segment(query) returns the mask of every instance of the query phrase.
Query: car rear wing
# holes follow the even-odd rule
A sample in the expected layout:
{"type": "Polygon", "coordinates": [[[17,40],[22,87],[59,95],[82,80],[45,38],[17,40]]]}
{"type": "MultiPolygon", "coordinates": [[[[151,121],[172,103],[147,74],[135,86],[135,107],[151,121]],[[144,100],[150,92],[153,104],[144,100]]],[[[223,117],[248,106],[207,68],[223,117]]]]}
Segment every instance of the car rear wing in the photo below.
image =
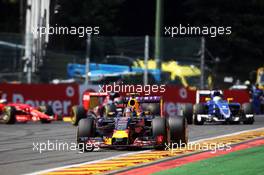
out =
{"type": "Polygon", "coordinates": [[[106,92],[89,92],[89,95],[92,96],[98,96],[98,97],[102,96],[106,96],[110,95],[106,92]]]}
{"type": "Polygon", "coordinates": [[[87,101],[85,100],[90,100],[91,97],[107,97],[108,95],[108,93],[104,92],[85,92],[83,95],[82,100],[87,101]]]}
{"type": "Polygon", "coordinates": [[[110,95],[108,93],[104,92],[85,92],[83,95],[82,99],[82,103],[84,107],[86,110],[91,109],[99,105],[100,105],[101,101],[100,103],[99,98],[106,98],[110,95]]]}
{"type": "Polygon", "coordinates": [[[162,101],[162,97],[160,96],[143,96],[141,97],[124,97],[124,103],[126,103],[131,99],[133,98],[137,100],[137,102],[142,103],[160,103],[162,101]]]}
{"type": "Polygon", "coordinates": [[[196,93],[196,104],[200,103],[201,97],[211,97],[212,92],[216,91],[220,91],[221,94],[223,94],[222,90],[197,90],[196,93]]]}
{"type": "Polygon", "coordinates": [[[200,103],[201,96],[202,97],[210,97],[212,91],[208,90],[197,90],[196,93],[196,104],[200,103]]]}
{"type": "Polygon", "coordinates": [[[130,105],[128,106],[133,106],[139,103],[143,104],[146,103],[158,104],[159,106],[159,115],[162,117],[164,117],[164,113],[163,108],[164,108],[163,104],[163,100],[161,96],[148,96],[134,97],[128,96],[130,97],[124,97],[123,100],[124,103],[130,105]],[[132,102],[133,101],[135,102],[132,102]]]}

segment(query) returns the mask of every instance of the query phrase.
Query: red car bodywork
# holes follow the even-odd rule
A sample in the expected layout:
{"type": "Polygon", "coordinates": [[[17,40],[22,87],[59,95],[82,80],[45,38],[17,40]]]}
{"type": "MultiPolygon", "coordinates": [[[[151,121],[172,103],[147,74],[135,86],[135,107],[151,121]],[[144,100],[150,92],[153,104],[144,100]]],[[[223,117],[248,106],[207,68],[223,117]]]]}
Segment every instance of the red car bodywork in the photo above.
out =
{"type": "Polygon", "coordinates": [[[109,94],[107,93],[92,92],[88,92],[88,91],[84,93],[82,99],[82,104],[85,110],[88,111],[92,111],[97,114],[98,114],[98,109],[100,109],[107,104],[110,98],[109,94]],[[94,97],[94,100],[91,99],[94,97]],[[101,101],[99,100],[101,97],[101,101]],[[98,107],[97,108],[97,109],[94,108],[98,107]]]}
{"type": "Polygon", "coordinates": [[[77,106],[73,106],[70,114],[71,122],[73,125],[77,126],[79,121],[81,118],[85,118],[89,115],[93,115],[96,118],[105,116],[109,111],[107,110],[110,110],[109,105],[115,106],[115,108],[124,108],[115,102],[116,99],[117,101],[119,97],[120,98],[119,94],[114,95],[114,94],[109,93],[105,92],[96,92],[86,91],[82,96],[82,104],[81,104],[77,106]]]}
{"type": "MultiPolygon", "coordinates": [[[[118,99],[122,99],[122,97],[115,97],[113,100],[113,102],[111,99],[110,94],[105,92],[88,92],[88,91],[84,93],[82,99],[82,105],[85,110],[93,113],[97,116],[101,116],[102,114],[101,115],[102,110],[107,104],[112,103],[110,102],[111,100],[114,104],[114,100],[118,99]]],[[[115,104],[116,108],[124,108],[124,105],[122,104],[115,104]]]]}
{"type": "Polygon", "coordinates": [[[52,116],[48,115],[43,112],[40,111],[40,107],[33,107],[29,105],[25,104],[14,103],[10,103],[6,104],[0,103],[0,118],[1,120],[3,116],[2,115],[5,107],[10,106],[8,107],[13,107],[15,110],[15,116],[16,122],[23,122],[34,121],[38,121],[43,120],[49,122],[55,120],[57,120],[57,115],[55,115],[53,114],[52,116]]]}

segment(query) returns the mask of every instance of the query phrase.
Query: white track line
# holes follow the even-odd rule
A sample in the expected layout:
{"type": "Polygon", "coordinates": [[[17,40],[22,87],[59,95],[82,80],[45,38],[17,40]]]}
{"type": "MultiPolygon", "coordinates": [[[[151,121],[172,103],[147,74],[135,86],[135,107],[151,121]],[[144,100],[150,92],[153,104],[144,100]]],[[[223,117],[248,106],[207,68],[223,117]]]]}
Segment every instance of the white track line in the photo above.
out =
{"type": "MultiPolygon", "coordinates": [[[[84,163],[68,165],[67,166],[63,166],[55,168],[48,169],[34,172],[33,173],[25,174],[28,175],[36,175],[46,173],[53,171],[55,171],[67,168],[76,167],[80,166],[87,165],[94,163],[97,163],[103,161],[112,159],[117,158],[134,154],[141,153],[149,152],[152,150],[143,150],[145,151],[140,151],[128,153],[122,154],[115,156],[110,157],[98,160],[85,162],[84,163]]],[[[246,133],[244,132],[256,131],[264,129],[264,127],[261,127],[263,128],[252,129],[241,131],[229,134],[222,135],[213,137],[206,138],[197,140],[190,142],[190,144],[199,142],[211,139],[215,139],[224,137],[231,136],[239,134],[246,133]]]]}

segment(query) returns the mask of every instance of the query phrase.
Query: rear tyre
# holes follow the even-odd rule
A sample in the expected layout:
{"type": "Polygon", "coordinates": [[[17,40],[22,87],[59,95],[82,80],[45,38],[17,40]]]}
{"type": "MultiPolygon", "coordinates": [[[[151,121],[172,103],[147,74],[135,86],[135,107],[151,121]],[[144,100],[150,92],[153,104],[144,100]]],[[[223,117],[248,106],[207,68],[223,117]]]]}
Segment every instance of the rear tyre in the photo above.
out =
{"type": "Polygon", "coordinates": [[[46,108],[45,114],[51,116],[55,115],[54,114],[52,107],[49,105],[47,105],[46,108]]]}
{"type": "Polygon", "coordinates": [[[201,118],[199,121],[198,115],[200,114],[204,114],[206,113],[205,108],[206,107],[202,104],[195,104],[194,107],[194,124],[197,125],[202,125],[204,124],[204,120],[201,118]]]}
{"type": "Polygon", "coordinates": [[[162,136],[163,140],[162,139],[162,143],[158,143],[158,145],[154,148],[159,149],[163,149],[166,139],[166,119],[164,118],[157,117],[152,120],[152,134],[154,138],[157,142],[159,142],[158,139],[159,136],[162,136]]]}
{"type": "Polygon", "coordinates": [[[86,152],[91,151],[93,151],[94,147],[93,145],[89,145],[89,147],[86,146],[85,138],[94,137],[95,135],[95,128],[94,119],[92,118],[84,118],[86,119],[81,119],[78,124],[77,131],[77,138],[78,148],[86,152]],[[85,140],[82,140],[83,139],[85,140]]]}
{"type": "Polygon", "coordinates": [[[8,124],[14,124],[16,121],[16,109],[12,106],[5,106],[3,112],[3,123],[8,124]]]}
{"type": "Polygon", "coordinates": [[[40,119],[40,122],[43,124],[47,124],[51,123],[51,121],[44,119],[40,119]]]}
{"type": "Polygon", "coordinates": [[[246,103],[242,104],[242,107],[244,114],[253,114],[254,113],[253,106],[251,103],[246,103]]]}
{"type": "Polygon", "coordinates": [[[159,135],[163,136],[166,136],[166,122],[165,118],[160,118],[156,117],[158,118],[154,118],[152,122],[152,133],[154,137],[161,136],[159,135]]]}
{"type": "Polygon", "coordinates": [[[244,121],[243,120],[243,124],[245,124],[249,125],[253,124],[255,120],[253,119],[255,118],[250,118],[248,119],[244,121]]]}
{"type": "Polygon", "coordinates": [[[83,106],[73,106],[71,112],[71,123],[75,126],[77,126],[79,121],[84,118],[86,118],[86,112],[83,106]]]}
{"type": "Polygon", "coordinates": [[[188,136],[187,123],[186,119],[182,116],[170,116],[167,120],[167,140],[169,145],[176,144],[179,146],[186,146],[186,145],[188,142],[188,136]]]}
{"type": "Polygon", "coordinates": [[[260,113],[263,114],[264,114],[264,104],[261,104],[260,109],[260,113]]]}
{"type": "MultiPolygon", "coordinates": [[[[44,113],[49,116],[54,116],[54,113],[52,107],[49,105],[45,105],[47,106],[40,107],[40,111],[44,113]]],[[[50,120],[42,119],[39,121],[43,124],[47,124],[52,122],[50,120]]]]}
{"type": "Polygon", "coordinates": [[[246,118],[246,114],[252,114],[252,116],[254,112],[253,107],[254,106],[250,103],[246,103],[242,104],[242,107],[244,118],[243,124],[253,124],[255,120],[254,121],[254,116],[250,118],[246,118]]]}
{"type": "Polygon", "coordinates": [[[185,104],[184,103],[182,107],[183,113],[183,115],[186,119],[188,124],[193,124],[193,105],[189,103],[185,104]]]}
{"type": "Polygon", "coordinates": [[[111,117],[115,116],[116,112],[116,106],[113,104],[107,104],[104,108],[104,112],[103,116],[107,117],[111,117]],[[111,115],[109,114],[112,113],[111,115]]]}

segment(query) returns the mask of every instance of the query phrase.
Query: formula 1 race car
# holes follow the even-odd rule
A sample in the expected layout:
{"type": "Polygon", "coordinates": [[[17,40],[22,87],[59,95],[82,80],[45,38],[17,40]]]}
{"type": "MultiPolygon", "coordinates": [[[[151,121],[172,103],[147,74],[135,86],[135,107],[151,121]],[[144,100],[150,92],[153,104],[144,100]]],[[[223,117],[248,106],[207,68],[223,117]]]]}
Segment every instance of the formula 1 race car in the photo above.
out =
{"type": "Polygon", "coordinates": [[[29,121],[39,121],[42,123],[49,123],[54,120],[56,120],[57,115],[54,115],[53,111],[51,107],[52,106],[47,106],[33,107],[29,105],[25,104],[10,103],[6,103],[4,100],[0,100],[0,122],[6,124],[13,124],[17,122],[25,123],[29,121]]]}
{"type": "Polygon", "coordinates": [[[121,98],[118,93],[95,92],[94,92],[85,92],[82,97],[82,104],[78,106],[73,106],[70,115],[71,119],[71,123],[76,126],[77,126],[80,119],[84,118],[88,115],[92,115],[100,117],[104,116],[109,115],[111,111],[114,112],[120,108],[123,108],[123,104],[120,104],[120,98],[121,98]]]}
{"type": "Polygon", "coordinates": [[[254,122],[253,106],[249,103],[245,103],[241,105],[239,103],[231,102],[234,99],[230,98],[226,98],[228,99],[226,100],[223,99],[223,92],[219,90],[212,91],[204,90],[198,90],[196,94],[196,103],[194,106],[194,113],[193,117],[194,121],[194,124],[199,125],[203,125],[205,121],[206,122],[221,122],[233,124],[238,124],[243,121],[243,124],[253,124],[254,122]],[[205,97],[206,102],[202,103],[200,103],[201,97],[205,97]]]}
{"type": "MultiPolygon", "coordinates": [[[[95,118],[91,115],[81,119],[78,124],[77,133],[77,142],[79,146],[81,143],[87,145],[87,144],[92,145],[92,148],[96,145],[100,148],[163,148],[171,143],[179,143],[186,144],[188,140],[187,127],[186,120],[181,116],[175,116],[165,117],[163,114],[163,101],[161,97],[157,96],[147,96],[141,97],[130,96],[122,98],[125,106],[122,111],[118,111],[114,114],[102,117],[95,118]],[[156,104],[160,106],[159,114],[152,113],[148,110],[148,106],[152,104],[156,104]]],[[[93,149],[86,149],[86,151],[92,151],[93,149]]]]}

